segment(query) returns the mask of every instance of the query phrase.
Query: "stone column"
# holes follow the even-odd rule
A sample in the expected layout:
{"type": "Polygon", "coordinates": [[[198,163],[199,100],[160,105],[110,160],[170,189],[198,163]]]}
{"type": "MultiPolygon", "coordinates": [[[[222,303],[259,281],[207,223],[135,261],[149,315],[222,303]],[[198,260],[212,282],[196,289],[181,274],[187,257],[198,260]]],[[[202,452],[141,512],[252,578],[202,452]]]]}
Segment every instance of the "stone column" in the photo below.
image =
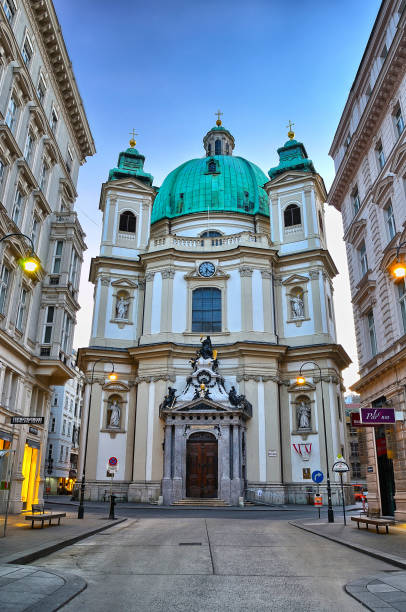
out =
{"type": "Polygon", "coordinates": [[[311,286],[313,309],[313,313],[309,313],[313,319],[314,329],[316,334],[323,334],[323,328],[321,306],[321,301],[319,281],[319,270],[311,270],[309,274],[311,281],[311,286]]]}
{"type": "Polygon", "coordinates": [[[166,506],[172,503],[172,483],[171,476],[172,438],[172,425],[165,425],[165,436],[164,459],[164,473],[162,483],[162,489],[163,501],[166,506]]]}
{"type": "Polygon", "coordinates": [[[240,426],[235,424],[233,427],[232,441],[233,453],[233,478],[231,482],[231,502],[233,505],[237,505],[241,494],[241,442],[240,438],[241,434],[240,430],[240,426]]]}
{"type": "Polygon", "coordinates": [[[0,403],[3,393],[5,377],[6,367],[4,363],[0,362],[0,403]]]}
{"type": "Polygon", "coordinates": [[[173,281],[175,274],[175,270],[170,268],[168,269],[162,270],[162,284],[161,307],[161,322],[160,324],[161,332],[172,332],[172,317],[173,295],[173,281]]]}
{"type": "Polygon", "coordinates": [[[186,440],[183,435],[184,429],[183,425],[177,424],[175,427],[175,437],[174,460],[174,474],[172,482],[173,482],[173,501],[175,501],[184,498],[186,494],[185,489],[186,484],[184,481],[183,466],[186,459],[186,440]]]}
{"type": "Polygon", "coordinates": [[[143,334],[151,334],[151,324],[152,304],[153,290],[153,286],[154,272],[147,272],[145,276],[145,298],[144,315],[143,330],[143,334]]]}
{"type": "Polygon", "coordinates": [[[247,331],[252,331],[253,327],[253,319],[252,296],[252,278],[253,268],[248,266],[241,266],[239,270],[241,279],[241,293],[242,315],[242,330],[247,331]]]}
{"type": "Polygon", "coordinates": [[[274,319],[272,288],[272,272],[268,270],[261,270],[262,279],[263,297],[264,326],[264,331],[270,333],[274,333],[274,319]]]}
{"type": "Polygon", "coordinates": [[[230,490],[230,430],[229,426],[221,426],[221,436],[218,440],[218,457],[220,465],[220,480],[218,490],[218,496],[228,503],[231,503],[230,490]]]}

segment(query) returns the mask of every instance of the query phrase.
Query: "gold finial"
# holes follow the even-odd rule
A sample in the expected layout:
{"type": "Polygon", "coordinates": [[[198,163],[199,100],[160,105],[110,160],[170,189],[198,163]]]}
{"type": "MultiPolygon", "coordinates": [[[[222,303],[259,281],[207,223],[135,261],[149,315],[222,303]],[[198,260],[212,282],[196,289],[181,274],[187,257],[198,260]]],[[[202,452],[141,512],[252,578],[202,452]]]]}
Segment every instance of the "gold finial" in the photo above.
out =
{"type": "Polygon", "coordinates": [[[214,113],[218,117],[216,123],[216,124],[219,128],[222,124],[222,121],[220,120],[220,116],[224,114],[219,109],[218,111],[214,113]]]}
{"type": "Polygon", "coordinates": [[[289,120],[289,124],[285,127],[289,128],[288,135],[289,139],[292,140],[294,138],[295,134],[292,129],[292,126],[296,125],[289,120]]]}
{"type": "Polygon", "coordinates": [[[136,144],[135,136],[139,134],[137,132],[136,134],[134,127],[131,133],[130,131],[130,134],[132,137],[130,141],[129,142],[131,148],[133,148],[137,145],[136,144]]]}

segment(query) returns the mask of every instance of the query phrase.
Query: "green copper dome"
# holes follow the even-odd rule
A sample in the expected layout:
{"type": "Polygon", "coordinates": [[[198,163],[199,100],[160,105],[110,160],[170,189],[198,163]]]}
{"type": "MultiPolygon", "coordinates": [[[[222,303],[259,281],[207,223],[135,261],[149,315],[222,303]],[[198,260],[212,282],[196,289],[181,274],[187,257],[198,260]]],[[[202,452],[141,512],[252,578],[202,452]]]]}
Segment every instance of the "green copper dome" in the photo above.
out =
{"type": "Polygon", "coordinates": [[[230,155],[215,155],[188,161],[171,172],[164,180],[153,205],[151,224],[165,218],[172,218],[199,212],[214,212],[218,211],[237,212],[251,215],[260,214],[269,216],[269,209],[268,198],[263,186],[269,180],[259,167],[243,158],[230,155]]]}
{"type": "MultiPolygon", "coordinates": [[[[151,186],[153,181],[153,175],[144,172],[143,166],[145,161],[145,156],[139,153],[138,149],[131,147],[119,154],[118,167],[114,168],[110,170],[108,180],[111,181],[124,178],[128,178],[132,176],[145,183],[151,186]]],[[[131,144],[135,144],[134,140],[131,144]]]]}
{"type": "Polygon", "coordinates": [[[284,146],[278,149],[279,160],[279,165],[270,169],[268,173],[271,180],[275,178],[278,175],[290,170],[309,172],[315,172],[315,169],[312,160],[308,159],[307,153],[304,144],[293,139],[291,139],[286,142],[284,146]]]}

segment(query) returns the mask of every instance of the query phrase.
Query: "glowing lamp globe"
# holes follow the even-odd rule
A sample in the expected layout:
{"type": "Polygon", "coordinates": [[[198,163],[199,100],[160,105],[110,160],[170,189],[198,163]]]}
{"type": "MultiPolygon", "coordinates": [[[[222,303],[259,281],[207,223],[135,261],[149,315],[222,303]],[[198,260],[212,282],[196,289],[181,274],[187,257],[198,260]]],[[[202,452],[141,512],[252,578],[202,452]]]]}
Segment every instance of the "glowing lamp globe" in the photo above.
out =
{"type": "Polygon", "coordinates": [[[296,381],[298,385],[304,385],[306,381],[306,380],[303,376],[299,376],[296,381]]]}
{"type": "Polygon", "coordinates": [[[117,380],[118,377],[116,373],[114,372],[113,372],[109,374],[108,377],[110,381],[114,381],[117,380]]]}
{"type": "Polygon", "coordinates": [[[396,277],[394,278],[400,279],[405,278],[406,274],[406,265],[403,263],[398,262],[393,266],[392,270],[392,274],[396,277]]]}
{"type": "Polygon", "coordinates": [[[25,271],[29,273],[35,272],[38,268],[39,266],[39,262],[35,259],[31,257],[27,258],[22,260],[22,266],[24,270],[25,271]]]}

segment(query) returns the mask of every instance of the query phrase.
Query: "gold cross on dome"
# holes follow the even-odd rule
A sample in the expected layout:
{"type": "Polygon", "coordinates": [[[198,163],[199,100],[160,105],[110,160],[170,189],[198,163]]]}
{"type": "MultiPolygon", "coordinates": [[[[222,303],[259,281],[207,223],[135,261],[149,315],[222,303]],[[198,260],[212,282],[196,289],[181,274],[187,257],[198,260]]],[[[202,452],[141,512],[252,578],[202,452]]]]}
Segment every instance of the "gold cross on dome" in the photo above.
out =
{"type": "Polygon", "coordinates": [[[130,144],[131,147],[135,147],[136,143],[135,136],[139,135],[138,134],[135,130],[133,127],[132,132],[129,133],[132,137],[129,144],[130,144]]]}
{"type": "Polygon", "coordinates": [[[295,124],[296,123],[292,123],[289,119],[288,125],[285,127],[289,128],[288,137],[291,139],[293,139],[295,134],[294,133],[292,129],[292,128],[295,124]]]}
{"type": "Polygon", "coordinates": [[[219,127],[220,126],[222,122],[221,121],[220,116],[224,114],[225,113],[223,113],[219,110],[213,114],[217,115],[217,119],[216,123],[219,127]]]}

